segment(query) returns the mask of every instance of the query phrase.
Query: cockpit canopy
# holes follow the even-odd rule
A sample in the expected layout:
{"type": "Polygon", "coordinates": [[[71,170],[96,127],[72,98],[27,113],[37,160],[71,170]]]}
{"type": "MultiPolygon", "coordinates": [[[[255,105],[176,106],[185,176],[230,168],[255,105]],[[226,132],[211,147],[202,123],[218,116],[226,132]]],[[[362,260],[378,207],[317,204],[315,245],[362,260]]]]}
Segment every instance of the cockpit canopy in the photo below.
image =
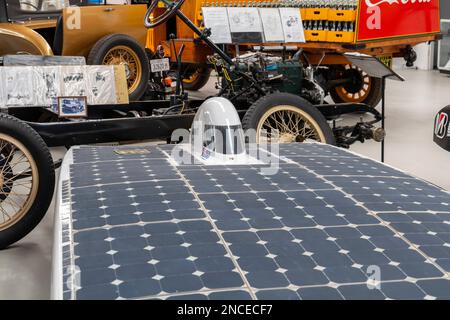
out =
{"type": "Polygon", "coordinates": [[[194,119],[191,131],[191,143],[194,148],[194,152],[202,154],[202,157],[209,156],[212,154],[219,155],[229,156],[245,154],[245,138],[239,116],[231,102],[224,98],[216,97],[204,102],[199,109],[194,119]]]}

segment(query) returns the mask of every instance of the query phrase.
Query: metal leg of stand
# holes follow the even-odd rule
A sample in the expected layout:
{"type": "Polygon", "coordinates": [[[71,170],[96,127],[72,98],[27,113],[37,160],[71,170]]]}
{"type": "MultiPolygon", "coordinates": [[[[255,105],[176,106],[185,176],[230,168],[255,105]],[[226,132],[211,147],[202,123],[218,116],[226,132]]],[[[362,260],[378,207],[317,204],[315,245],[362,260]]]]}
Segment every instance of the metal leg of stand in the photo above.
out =
{"type": "MultiPolygon", "coordinates": [[[[382,118],[382,127],[384,131],[385,129],[385,95],[386,83],[386,79],[384,76],[382,79],[382,108],[381,112],[382,118]]],[[[385,139],[383,139],[381,143],[381,162],[384,163],[385,159],[385,139]]]]}

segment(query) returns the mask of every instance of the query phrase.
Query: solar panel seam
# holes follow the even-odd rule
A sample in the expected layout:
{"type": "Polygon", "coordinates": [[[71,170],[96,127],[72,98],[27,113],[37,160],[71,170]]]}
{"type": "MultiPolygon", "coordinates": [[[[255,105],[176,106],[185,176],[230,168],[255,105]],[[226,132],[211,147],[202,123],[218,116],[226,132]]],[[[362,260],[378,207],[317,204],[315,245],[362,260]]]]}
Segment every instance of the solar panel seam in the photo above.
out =
{"type": "MultiPolygon", "coordinates": [[[[175,169],[180,177],[188,187],[198,202],[203,211],[211,224],[215,230],[217,235],[219,238],[222,244],[237,270],[245,285],[248,289],[253,299],[256,299],[256,297],[252,290],[250,285],[246,278],[242,269],[241,269],[227,243],[222,236],[220,230],[215,223],[214,219],[210,216],[208,210],[204,206],[202,202],[195,191],[186,179],[186,177],[180,172],[175,164],[171,162],[172,167],[175,169]]],[[[165,151],[160,149],[166,155],[170,160],[170,155],[165,151]]]]}
{"type": "MultiPolygon", "coordinates": [[[[73,232],[75,234],[83,232],[88,231],[98,230],[108,228],[117,228],[124,227],[137,226],[141,226],[143,227],[149,225],[153,225],[171,223],[177,223],[175,222],[179,219],[172,218],[174,219],[150,222],[146,222],[140,221],[141,222],[122,224],[118,224],[113,226],[111,225],[106,225],[98,227],[79,229],[73,232]]],[[[197,221],[209,221],[205,218],[196,218],[192,219],[182,219],[183,223],[185,220],[186,222],[197,221]]]]}
{"type": "MultiPolygon", "coordinates": [[[[405,237],[388,223],[382,219],[374,212],[370,210],[361,203],[356,200],[353,195],[349,194],[345,192],[342,189],[338,192],[341,192],[351,199],[356,203],[360,203],[363,208],[367,210],[368,213],[373,215],[377,219],[381,222],[380,223],[388,228],[393,232],[399,236],[402,240],[408,244],[424,257],[428,261],[429,261],[441,272],[448,278],[450,278],[450,272],[448,272],[439,265],[432,261],[433,259],[426,254],[415,245],[412,243],[405,237]]],[[[304,166],[299,163],[296,164],[300,167],[317,175],[317,177],[326,181],[328,180],[323,179],[323,176],[318,174],[312,170],[304,166]]],[[[334,187],[337,188],[335,184],[331,182],[334,187]]],[[[293,161],[292,158],[288,160],[293,161]]],[[[272,156],[276,156],[274,153],[272,156]]]]}
{"type": "Polygon", "coordinates": [[[129,181],[128,183],[120,182],[115,183],[99,184],[99,183],[87,185],[82,186],[72,187],[72,189],[82,189],[92,187],[102,187],[106,185],[119,185],[137,183],[153,182],[170,181],[178,181],[175,179],[146,179],[148,180],[143,180],[129,181]]]}
{"type": "MultiPolygon", "coordinates": [[[[366,285],[368,281],[362,281],[358,282],[354,282],[338,283],[333,283],[330,285],[305,285],[297,286],[293,285],[292,287],[297,289],[306,288],[310,288],[327,287],[336,288],[348,286],[353,285],[366,285]]],[[[285,289],[287,287],[273,287],[275,288],[271,288],[255,289],[258,291],[264,291],[281,289],[285,289]]],[[[446,277],[430,277],[428,278],[421,278],[417,280],[437,280],[446,279],[446,277]]],[[[405,282],[405,280],[384,280],[380,282],[383,283],[398,283],[405,282]]],[[[415,281],[414,281],[410,283],[415,283],[415,281]]]]}
{"type": "MultiPolygon", "coordinates": [[[[349,178],[371,178],[375,179],[380,178],[385,178],[388,176],[380,176],[362,175],[331,175],[323,174],[320,176],[325,177],[331,177],[329,178],[337,177],[342,178],[340,177],[349,178]]],[[[410,178],[394,176],[390,176],[388,177],[393,179],[400,180],[409,180],[414,181],[414,179],[410,178]]],[[[311,170],[313,170],[312,168],[311,170]]]]}
{"type": "Polygon", "coordinates": [[[167,159],[163,158],[152,158],[146,157],[148,158],[129,159],[123,158],[115,160],[97,160],[93,161],[77,162],[76,165],[79,166],[90,164],[115,164],[123,162],[128,162],[128,163],[132,162],[136,162],[144,160],[159,160],[163,161],[167,159]]]}
{"type": "Polygon", "coordinates": [[[168,293],[155,295],[151,295],[142,297],[135,298],[132,300],[145,300],[159,298],[165,299],[173,297],[181,297],[194,294],[199,294],[208,295],[214,293],[222,292],[237,291],[243,291],[248,292],[245,288],[241,287],[229,287],[229,288],[207,289],[198,290],[194,291],[185,291],[178,293],[168,293]]]}

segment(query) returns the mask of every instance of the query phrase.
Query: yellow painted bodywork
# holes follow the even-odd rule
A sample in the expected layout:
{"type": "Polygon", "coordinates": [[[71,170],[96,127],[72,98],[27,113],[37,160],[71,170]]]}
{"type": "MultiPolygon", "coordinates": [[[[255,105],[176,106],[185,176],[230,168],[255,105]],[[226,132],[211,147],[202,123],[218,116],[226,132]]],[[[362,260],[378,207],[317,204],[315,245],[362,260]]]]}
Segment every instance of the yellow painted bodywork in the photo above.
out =
{"type": "Polygon", "coordinates": [[[43,37],[37,32],[34,29],[50,27],[57,25],[55,21],[47,21],[39,23],[36,20],[33,24],[29,23],[0,23],[0,55],[21,53],[25,53],[39,55],[53,55],[51,47],[43,37]]]}
{"type": "MultiPolygon", "coordinates": [[[[143,24],[143,21],[146,9],[146,5],[119,5],[103,6],[92,6],[80,7],[80,28],[70,30],[64,22],[62,55],[87,56],[92,48],[98,40],[107,35],[117,33],[129,35],[139,42],[145,47],[147,31],[143,24]]],[[[53,55],[52,46],[38,33],[39,29],[48,28],[56,29],[57,19],[51,19],[49,20],[32,20],[25,22],[16,22],[0,23],[0,55],[22,53],[41,55],[53,55]]],[[[70,14],[71,10],[64,9],[62,14],[65,20],[70,14]]]]}
{"type": "MultiPolygon", "coordinates": [[[[146,10],[146,5],[116,5],[106,6],[89,6],[81,8],[80,29],[69,29],[67,24],[64,24],[64,28],[63,55],[72,55],[87,56],[95,43],[106,35],[115,34],[125,34],[130,36],[136,40],[144,47],[146,43],[146,37],[147,31],[143,24],[144,17],[146,10]]],[[[64,22],[71,13],[67,10],[63,10],[64,22]]]]}

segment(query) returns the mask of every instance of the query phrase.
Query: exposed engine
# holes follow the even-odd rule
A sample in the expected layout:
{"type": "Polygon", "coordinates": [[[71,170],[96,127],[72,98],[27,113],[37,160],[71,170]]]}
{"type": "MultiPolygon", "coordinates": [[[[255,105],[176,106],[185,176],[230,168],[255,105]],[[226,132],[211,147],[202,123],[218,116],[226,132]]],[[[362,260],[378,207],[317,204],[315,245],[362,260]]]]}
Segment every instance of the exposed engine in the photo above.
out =
{"type": "Polygon", "coordinates": [[[310,66],[305,67],[298,58],[284,59],[282,57],[260,52],[251,52],[238,56],[233,59],[235,65],[231,67],[227,68],[222,60],[215,56],[209,58],[210,62],[216,69],[219,78],[217,82],[216,87],[221,90],[219,94],[225,97],[236,103],[241,100],[245,100],[247,104],[255,101],[264,94],[276,92],[284,92],[299,95],[303,97],[314,104],[321,104],[325,96],[325,92],[314,78],[314,69],[310,66]]]}

